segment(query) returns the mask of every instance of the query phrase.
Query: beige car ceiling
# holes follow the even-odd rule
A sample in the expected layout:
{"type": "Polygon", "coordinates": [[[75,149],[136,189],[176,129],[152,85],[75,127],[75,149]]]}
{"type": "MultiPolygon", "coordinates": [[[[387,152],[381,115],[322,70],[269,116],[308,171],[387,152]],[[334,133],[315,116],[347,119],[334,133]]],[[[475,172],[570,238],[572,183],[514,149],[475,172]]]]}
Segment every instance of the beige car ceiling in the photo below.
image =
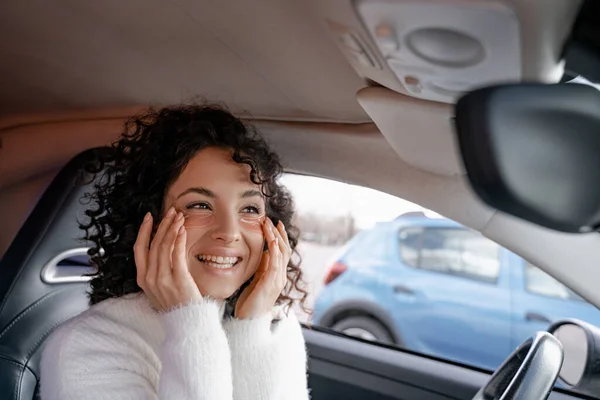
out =
{"type": "Polygon", "coordinates": [[[289,120],[319,120],[363,122],[369,119],[355,100],[355,93],[364,84],[326,35],[325,29],[301,1],[269,1],[111,0],[95,1],[57,0],[53,1],[8,1],[0,5],[0,114],[97,108],[121,106],[176,103],[199,96],[210,100],[227,102],[237,111],[248,110],[257,118],[265,117],[289,120]]]}
{"type": "MultiPolygon", "coordinates": [[[[124,118],[144,107],[200,99],[227,103],[236,113],[257,124],[285,160],[289,171],[310,174],[373,187],[422,205],[480,231],[545,269],[599,306],[600,294],[589,281],[600,281],[600,273],[595,269],[600,250],[598,234],[577,236],[554,233],[500,214],[484,205],[470,191],[452,135],[452,105],[412,99],[375,51],[382,68],[352,67],[332,38],[331,26],[344,26],[363,35],[364,41],[372,46],[349,0],[266,0],[254,1],[160,0],[39,1],[5,1],[0,4],[0,222],[0,257],[51,179],[59,168],[82,149],[110,143],[119,133],[124,118]]],[[[523,79],[547,82],[557,81],[563,71],[559,53],[579,8],[580,0],[516,0],[504,2],[514,8],[521,25],[523,79]]],[[[469,5],[478,0],[447,0],[469,5]]]]}

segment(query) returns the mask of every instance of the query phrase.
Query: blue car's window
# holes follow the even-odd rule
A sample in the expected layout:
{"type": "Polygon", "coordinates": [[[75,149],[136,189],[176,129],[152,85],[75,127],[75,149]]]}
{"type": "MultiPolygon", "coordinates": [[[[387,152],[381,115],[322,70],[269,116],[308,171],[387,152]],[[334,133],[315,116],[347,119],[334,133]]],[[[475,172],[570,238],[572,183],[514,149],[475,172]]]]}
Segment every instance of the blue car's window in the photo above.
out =
{"type": "Polygon", "coordinates": [[[525,268],[526,288],[530,293],[562,299],[566,299],[584,301],[581,297],[551,276],[540,269],[529,263],[525,263],[525,268]]]}
{"type": "Polygon", "coordinates": [[[418,268],[489,282],[496,282],[500,268],[499,257],[499,246],[480,234],[464,228],[427,228],[408,228],[400,231],[400,253],[402,258],[408,265],[418,268]]]}
{"type": "Polygon", "coordinates": [[[419,227],[410,227],[401,230],[399,233],[400,255],[404,263],[409,266],[417,268],[421,266],[421,253],[423,233],[423,228],[419,227]]]}

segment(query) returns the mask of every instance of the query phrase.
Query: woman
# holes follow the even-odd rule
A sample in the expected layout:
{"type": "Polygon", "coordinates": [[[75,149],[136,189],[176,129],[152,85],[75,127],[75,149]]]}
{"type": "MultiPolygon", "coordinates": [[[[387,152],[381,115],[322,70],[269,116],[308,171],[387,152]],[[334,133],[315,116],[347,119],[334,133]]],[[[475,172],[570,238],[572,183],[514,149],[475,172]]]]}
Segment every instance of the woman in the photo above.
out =
{"type": "Polygon", "coordinates": [[[91,307],[59,328],[50,338],[44,350],[41,366],[41,396],[43,400],[74,399],[208,399],[308,399],[305,348],[300,325],[290,309],[294,289],[306,299],[306,293],[300,288],[301,274],[299,266],[290,259],[298,240],[298,232],[290,226],[294,206],[288,193],[277,181],[283,170],[279,160],[257,133],[225,110],[213,106],[164,108],[130,120],[121,139],[106,153],[90,166],[90,172],[103,173],[89,199],[95,206],[86,212],[90,220],[81,226],[93,245],[90,254],[99,271],[91,282],[91,307]]]}

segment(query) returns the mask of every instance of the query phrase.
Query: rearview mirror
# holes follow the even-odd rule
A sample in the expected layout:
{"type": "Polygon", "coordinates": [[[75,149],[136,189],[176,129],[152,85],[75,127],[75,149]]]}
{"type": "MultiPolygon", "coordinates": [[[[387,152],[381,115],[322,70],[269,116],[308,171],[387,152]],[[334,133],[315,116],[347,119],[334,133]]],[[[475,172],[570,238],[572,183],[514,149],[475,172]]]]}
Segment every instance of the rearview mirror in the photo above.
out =
{"type": "Polygon", "coordinates": [[[579,84],[519,84],[493,87],[477,90],[462,97],[457,103],[455,123],[459,146],[471,186],[482,201],[499,210],[545,227],[565,232],[588,232],[600,228],[600,92],[591,86],[579,84]]]}
{"type": "Polygon", "coordinates": [[[600,390],[600,370],[597,365],[600,365],[600,328],[594,326],[578,320],[561,320],[550,326],[547,330],[556,337],[562,343],[564,354],[564,359],[563,364],[559,373],[559,379],[568,386],[580,392],[597,394],[600,390]]]}

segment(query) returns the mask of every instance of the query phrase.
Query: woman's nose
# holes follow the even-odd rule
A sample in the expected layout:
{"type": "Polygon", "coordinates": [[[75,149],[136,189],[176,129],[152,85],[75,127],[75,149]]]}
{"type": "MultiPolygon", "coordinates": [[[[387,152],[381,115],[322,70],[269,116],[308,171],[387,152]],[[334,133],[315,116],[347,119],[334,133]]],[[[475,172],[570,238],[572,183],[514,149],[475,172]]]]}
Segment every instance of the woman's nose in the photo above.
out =
{"type": "Polygon", "coordinates": [[[229,243],[235,242],[241,239],[241,235],[239,223],[237,216],[229,215],[221,215],[219,216],[215,216],[214,223],[214,228],[211,233],[212,239],[222,241],[228,244],[229,243]]]}

